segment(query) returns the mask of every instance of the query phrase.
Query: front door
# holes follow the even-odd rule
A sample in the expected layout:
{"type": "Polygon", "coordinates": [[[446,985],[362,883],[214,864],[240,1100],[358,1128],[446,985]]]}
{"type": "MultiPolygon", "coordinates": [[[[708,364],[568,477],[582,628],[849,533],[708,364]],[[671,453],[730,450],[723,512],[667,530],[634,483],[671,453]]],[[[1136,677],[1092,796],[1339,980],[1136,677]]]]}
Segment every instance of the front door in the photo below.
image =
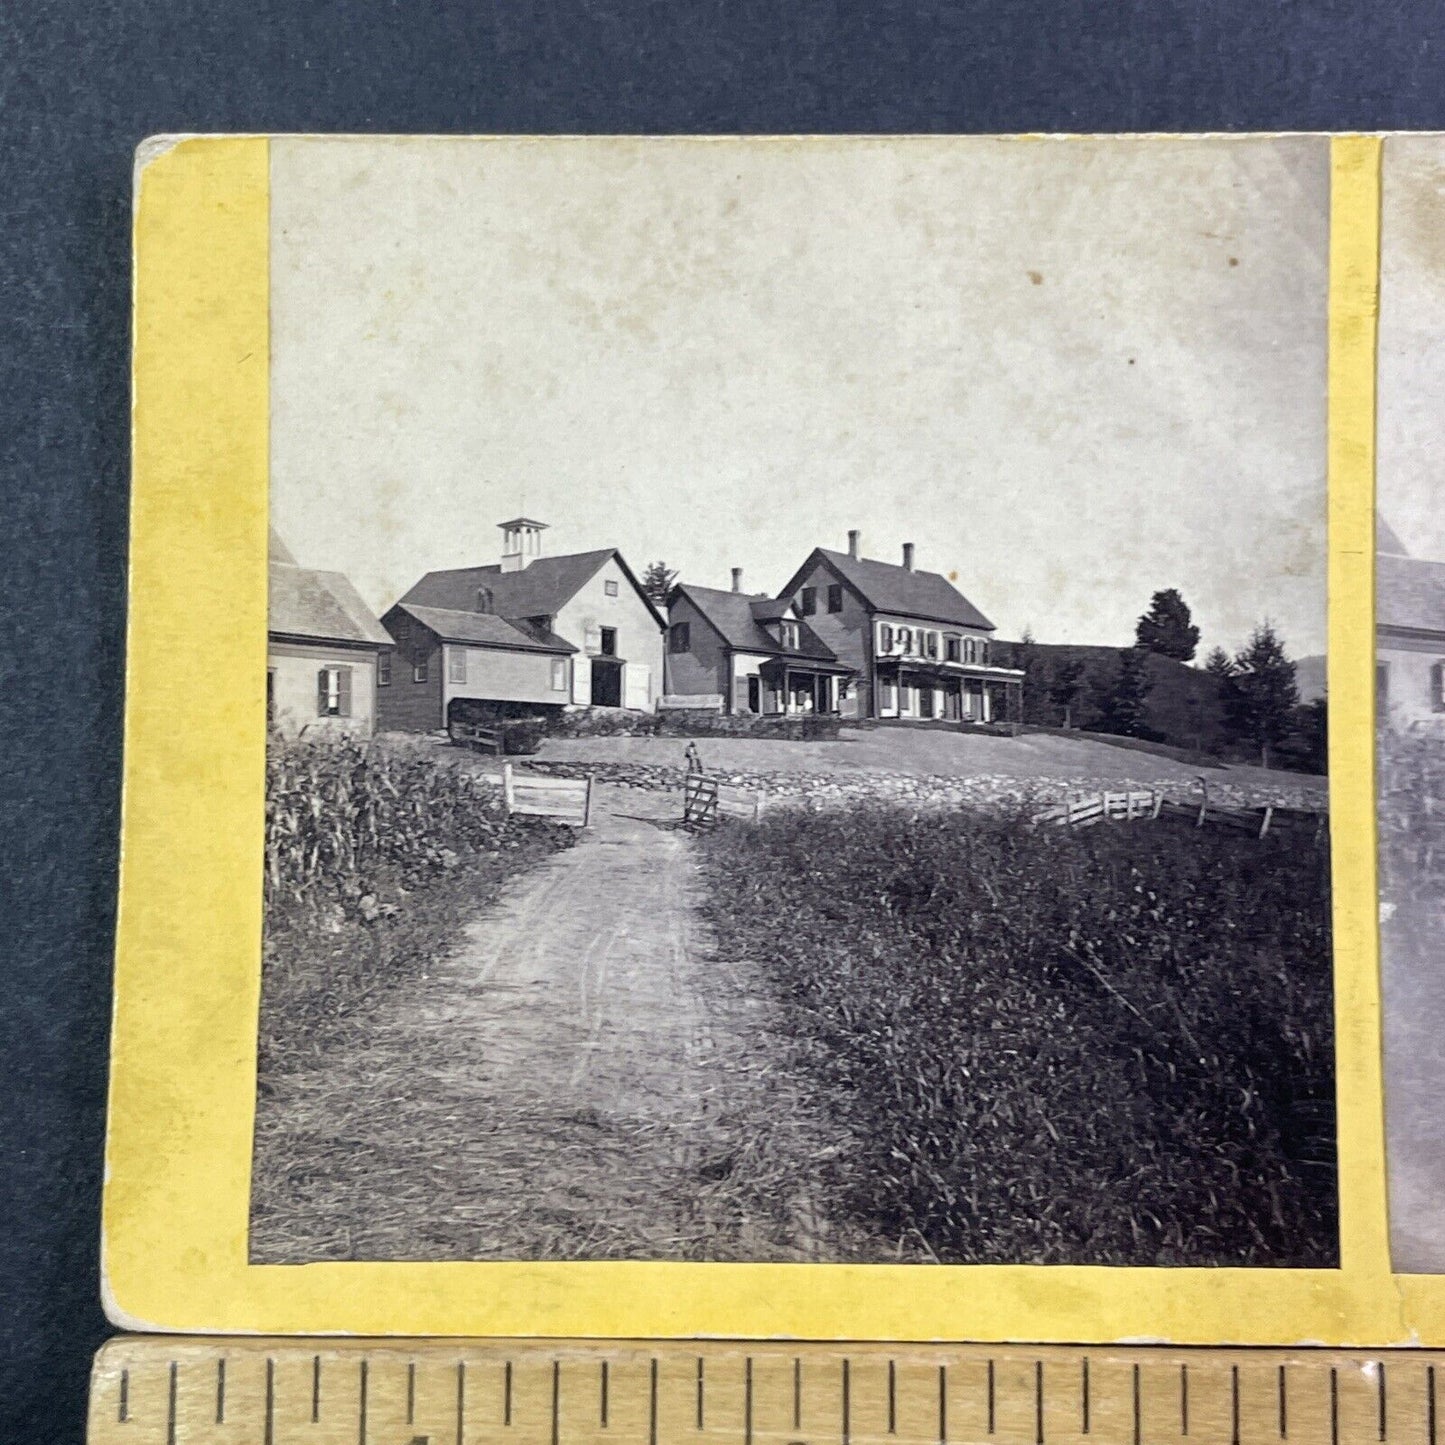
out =
{"type": "Polygon", "coordinates": [[[961,695],[961,685],[957,682],[945,683],[944,702],[944,715],[947,720],[958,721],[962,718],[961,695]]]}
{"type": "Polygon", "coordinates": [[[757,714],[762,711],[761,696],[761,679],[756,675],[750,675],[747,679],[747,706],[750,713],[757,714]]]}
{"type": "Polygon", "coordinates": [[[591,661],[591,703],[595,706],[620,708],[622,704],[622,663],[609,658],[595,656],[591,661]]]}
{"type": "Polygon", "coordinates": [[[923,685],[918,688],[919,708],[919,718],[931,719],[934,715],[934,691],[931,685],[923,685]]]}

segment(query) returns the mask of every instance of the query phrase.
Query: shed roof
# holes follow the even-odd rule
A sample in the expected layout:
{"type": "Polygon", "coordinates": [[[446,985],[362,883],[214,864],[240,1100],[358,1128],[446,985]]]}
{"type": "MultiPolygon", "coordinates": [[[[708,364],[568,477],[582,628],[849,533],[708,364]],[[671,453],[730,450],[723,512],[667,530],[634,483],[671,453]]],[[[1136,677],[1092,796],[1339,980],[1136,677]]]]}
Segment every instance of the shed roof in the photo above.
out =
{"type": "Polygon", "coordinates": [[[859,594],[873,611],[990,631],[996,626],[942,575],[867,558],[855,558],[847,553],[817,547],[785,591],[791,592],[816,557],[820,558],[859,594]]]}
{"type": "Polygon", "coordinates": [[[392,610],[403,612],[445,641],[518,650],[564,654],[574,654],[578,649],[554,632],[519,620],[510,620],[497,615],[457,609],[425,607],[404,601],[396,604],[392,610]]]}
{"type": "Polygon", "coordinates": [[[268,610],[268,631],[273,634],[322,641],[390,646],[393,640],[344,574],[305,568],[273,557],[269,567],[268,610]]]}
{"type": "Polygon", "coordinates": [[[839,660],[806,623],[798,623],[799,645],[796,649],[785,649],[777,639],[765,630],[754,609],[762,604],[766,620],[772,620],[786,612],[786,604],[779,608],[776,600],[764,596],[696,586],[692,584],[680,584],[676,591],[685,595],[719,633],[730,647],[740,651],[811,659],[821,662],[835,663],[839,660]]]}
{"type": "Polygon", "coordinates": [[[1377,556],[1377,625],[1384,627],[1435,632],[1445,636],[1445,563],[1383,553],[1377,556]]]}

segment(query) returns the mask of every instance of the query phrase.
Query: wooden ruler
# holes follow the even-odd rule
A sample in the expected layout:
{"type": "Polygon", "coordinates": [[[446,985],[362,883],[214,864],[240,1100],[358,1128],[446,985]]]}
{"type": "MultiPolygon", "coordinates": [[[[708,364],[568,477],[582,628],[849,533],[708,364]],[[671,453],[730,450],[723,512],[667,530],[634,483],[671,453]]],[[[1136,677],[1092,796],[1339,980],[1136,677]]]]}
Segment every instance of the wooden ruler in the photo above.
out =
{"type": "Polygon", "coordinates": [[[96,1358],[90,1402],[89,1445],[291,1445],[583,1445],[1139,1445],[1191,1441],[1201,1445],[1378,1445],[1383,1442],[1437,1445],[1437,1386],[1445,1392],[1445,1351],[1377,1352],[1090,1347],[821,1345],[709,1342],[664,1343],[409,1340],[367,1341],[129,1336],[110,1341],[96,1358]]]}

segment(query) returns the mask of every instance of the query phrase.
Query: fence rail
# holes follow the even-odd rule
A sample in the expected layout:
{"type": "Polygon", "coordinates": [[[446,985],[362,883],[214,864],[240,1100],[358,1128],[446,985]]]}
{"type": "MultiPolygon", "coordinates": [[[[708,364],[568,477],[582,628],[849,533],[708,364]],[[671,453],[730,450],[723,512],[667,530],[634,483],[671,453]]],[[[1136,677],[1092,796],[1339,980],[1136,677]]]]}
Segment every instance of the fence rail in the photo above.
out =
{"type": "Polygon", "coordinates": [[[1107,791],[1095,794],[1070,794],[1066,800],[1035,814],[1034,822],[1084,828],[1109,820],[1156,819],[1163,817],[1186,819],[1198,827],[1223,827],[1254,834],[1259,839],[1272,832],[1287,832],[1296,836],[1320,837],[1327,825],[1327,814],[1279,805],[1245,808],[1221,805],[1209,799],[1207,784],[1199,803],[1185,803],[1165,798],[1161,790],[1107,791]]]}
{"type": "Polygon", "coordinates": [[[717,779],[704,773],[693,772],[686,775],[684,782],[684,798],[683,821],[685,825],[698,827],[715,825],[719,817],[731,817],[755,821],[761,816],[763,801],[761,795],[733,786],[720,783],[717,779]]]}
{"type": "Polygon", "coordinates": [[[448,726],[448,733],[452,743],[479,751],[501,754],[503,750],[503,739],[500,731],[469,722],[453,721],[448,726]]]}
{"type": "Polygon", "coordinates": [[[594,783],[594,778],[574,779],[514,771],[512,764],[508,763],[502,768],[505,805],[509,814],[545,817],[562,824],[584,828],[590,824],[594,783]]]}

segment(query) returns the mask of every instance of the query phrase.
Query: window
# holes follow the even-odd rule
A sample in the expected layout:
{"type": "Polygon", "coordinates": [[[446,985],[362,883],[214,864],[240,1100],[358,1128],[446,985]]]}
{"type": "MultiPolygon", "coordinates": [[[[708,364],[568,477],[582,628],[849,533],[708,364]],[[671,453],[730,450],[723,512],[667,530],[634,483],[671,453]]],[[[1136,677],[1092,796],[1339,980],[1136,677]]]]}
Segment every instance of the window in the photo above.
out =
{"type": "Polygon", "coordinates": [[[669,630],[669,651],[674,654],[685,653],[690,650],[690,624],[684,621],[672,624],[669,630]]]}
{"type": "Polygon", "coordinates": [[[801,589],[799,600],[799,611],[801,615],[806,616],[815,615],[817,606],[817,589],[813,587],[805,587],[801,589]]]}
{"type": "Polygon", "coordinates": [[[790,650],[796,650],[799,644],[798,624],[794,621],[785,619],[780,624],[780,639],[783,646],[790,650]]]}
{"type": "Polygon", "coordinates": [[[567,691],[567,663],[565,659],[554,658],[551,663],[551,686],[553,691],[562,692],[567,691]]]}
{"type": "Polygon", "coordinates": [[[613,580],[608,580],[604,582],[604,591],[606,596],[611,597],[617,597],[619,594],[619,589],[617,581],[613,580]]]}
{"type": "Polygon", "coordinates": [[[961,661],[961,647],[962,639],[955,635],[948,635],[945,640],[945,656],[947,661],[956,663],[961,661]]]}
{"type": "Polygon", "coordinates": [[[429,671],[428,658],[424,655],[414,660],[412,670],[414,683],[423,684],[428,681],[429,671]]]}
{"type": "Polygon", "coordinates": [[[465,649],[458,647],[447,648],[448,668],[448,682],[465,684],[467,680],[467,659],[465,649]]]}
{"type": "Polygon", "coordinates": [[[318,671],[318,715],[324,717],[349,717],[351,713],[351,667],[326,667],[318,671]]]}
{"type": "Polygon", "coordinates": [[[841,584],[833,584],[828,587],[827,598],[827,609],[829,613],[836,613],[841,612],[843,603],[843,589],[841,584]]]}
{"type": "Polygon", "coordinates": [[[934,631],[929,631],[925,634],[920,634],[922,645],[921,649],[929,659],[938,660],[939,654],[940,634],[934,631]]]}
{"type": "Polygon", "coordinates": [[[493,610],[493,593],[489,588],[481,587],[477,593],[476,609],[479,614],[490,614],[493,610]]]}
{"type": "Polygon", "coordinates": [[[615,628],[602,627],[600,631],[600,651],[603,656],[617,656],[617,632],[615,628]]]}
{"type": "Polygon", "coordinates": [[[889,681],[883,681],[880,685],[880,710],[884,713],[894,713],[897,709],[897,692],[895,684],[889,681]]]}
{"type": "Polygon", "coordinates": [[[377,686],[382,687],[389,686],[391,682],[392,652],[388,649],[383,649],[378,653],[376,670],[377,686]]]}
{"type": "Polygon", "coordinates": [[[912,655],[914,646],[914,639],[912,629],[905,627],[897,628],[897,636],[899,647],[904,655],[912,655]]]}
{"type": "Polygon", "coordinates": [[[970,637],[964,640],[964,661],[967,663],[975,663],[977,659],[976,639],[970,637]]]}
{"type": "Polygon", "coordinates": [[[879,650],[883,653],[891,653],[894,645],[894,629],[889,623],[881,623],[879,629],[879,650]]]}
{"type": "Polygon", "coordinates": [[[980,639],[978,645],[979,662],[986,665],[990,663],[990,645],[988,639],[980,639]]]}

